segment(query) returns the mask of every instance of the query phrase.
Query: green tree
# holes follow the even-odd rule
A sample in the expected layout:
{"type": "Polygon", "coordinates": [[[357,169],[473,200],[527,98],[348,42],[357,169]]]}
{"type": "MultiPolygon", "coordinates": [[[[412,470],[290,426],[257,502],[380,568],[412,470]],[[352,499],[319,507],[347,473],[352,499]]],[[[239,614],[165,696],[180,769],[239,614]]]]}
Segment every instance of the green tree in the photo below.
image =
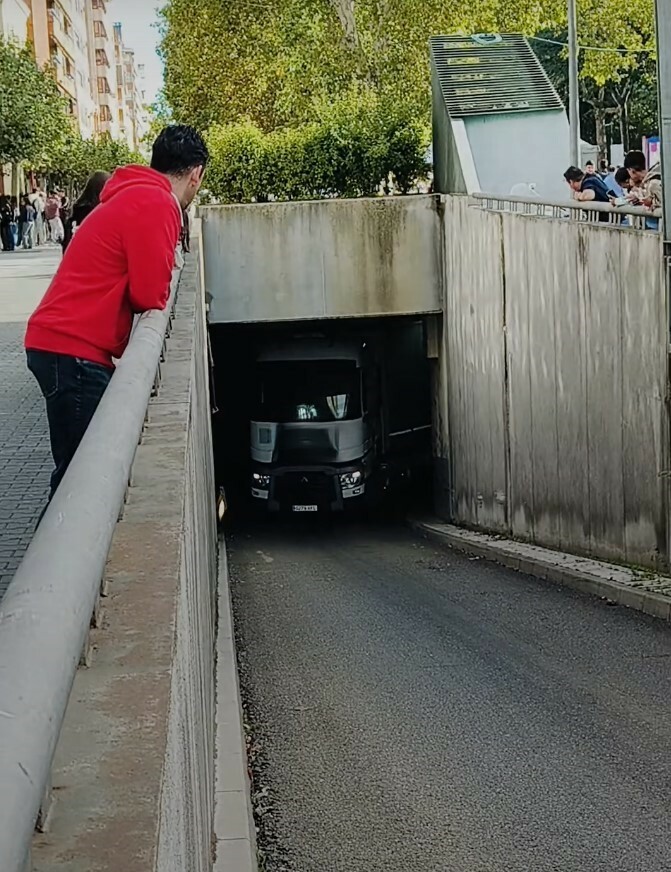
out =
{"type": "Polygon", "coordinates": [[[368,86],[362,85],[334,103],[319,106],[320,120],[264,132],[251,121],[212,126],[208,135],[211,157],[206,184],[213,197],[228,202],[239,202],[293,199],[310,199],[337,196],[371,196],[391,181],[404,193],[428,170],[424,159],[429,131],[400,105],[391,105],[368,86]]]}
{"type": "Polygon", "coordinates": [[[47,175],[51,184],[69,189],[72,193],[81,190],[89,176],[94,172],[100,170],[112,172],[118,167],[132,163],[144,163],[141,155],[130,150],[125,142],[112,140],[108,135],[97,139],[83,139],[79,133],[71,131],[58,145],[51,155],[48,162],[32,164],[31,168],[47,175]]]}
{"type": "Polygon", "coordinates": [[[35,164],[45,163],[71,129],[71,123],[65,111],[65,101],[60,97],[54,77],[47,71],[42,71],[36,66],[29,47],[22,48],[0,37],[0,163],[18,163],[25,161],[35,164]]]}
{"type": "MultiPolygon", "coordinates": [[[[585,46],[580,55],[581,110],[583,134],[598,145],[602,154],[606,153],[609,126],[614,127],[625,147],[640,138],[641,133],[656,129],[657,121],[645,131],[645,125],[656,116],[656,54],[654,0],[631,0],[626,4],[608,0],[578,0],[578,35],[581,46],[585,46]]],[[[568,96],[566,48],[536,42],[534,47],[565,101],[568,96]]],[[[546,0],[552,24],[541,36],[566,44],[566,3],[562,0],[546,0]]]]}
{"type": "Polygon", "coordinates": [[[163,91],[160,91],[154,103],[149,106],[149,115],[150,121],[148,131],[143,140],[144,144],[150,147],[163,128],[174,121],[173,114],[163,91]]]}
{"type": "Polygon", "coordinates": [[[276,0],[261,5],[257,0],[236,0],[235,4],[214,0],[169,0],[162,11],[162,49],[166,73],[166,97],[178,121],[189,121],[204,130],[214,123],[229,123],[248,117],[263,130],[315,121],[321,101],[345,96],[353,85],[361,84],[406,101],[427,119],[429,110],[428,36],[442,32],[470,32],[493,29],[535,31],[547,22],[542,3],[525,0],[456,0],[450,4],[440,0],[276,0]]]}

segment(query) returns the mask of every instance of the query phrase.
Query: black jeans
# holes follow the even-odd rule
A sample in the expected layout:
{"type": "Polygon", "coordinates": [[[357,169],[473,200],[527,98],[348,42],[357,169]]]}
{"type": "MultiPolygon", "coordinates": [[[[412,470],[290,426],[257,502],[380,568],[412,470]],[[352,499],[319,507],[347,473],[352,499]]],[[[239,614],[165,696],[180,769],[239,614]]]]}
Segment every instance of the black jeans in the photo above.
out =
{"type": "Polygon", "coordinates": [[[3,251],[14,251],[15,247],[14,242],[14,238],[9,223],[0,227],[0,238],[3,251]]]}
{"type": "Polygon", "coordinates": [[[102,365],[66,355],[39,351],[27,351],[27,363],[29,369],[35,377],[46,401],[51,447],[55,468],[51,478],[50,501],[56,491],[81,441],[113,374],[113,370],[102,365]]]}

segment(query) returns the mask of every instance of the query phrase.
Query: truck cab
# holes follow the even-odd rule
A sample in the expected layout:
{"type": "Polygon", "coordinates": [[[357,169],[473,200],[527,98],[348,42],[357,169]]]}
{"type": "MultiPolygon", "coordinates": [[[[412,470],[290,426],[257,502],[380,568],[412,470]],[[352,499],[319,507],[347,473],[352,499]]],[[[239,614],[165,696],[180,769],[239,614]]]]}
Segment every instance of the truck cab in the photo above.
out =
{"type": "Polygon", "coordinates": [[[337,342],[318,337],[307,337],[265,348],[257,355],[255,406],[251,423],[251,498],[270,512],[312,513],[340,512],[363,503],[374,466],[376,423],[368,408],[371,390],[371,370],[374,366],[365,341],[337,342]]]}

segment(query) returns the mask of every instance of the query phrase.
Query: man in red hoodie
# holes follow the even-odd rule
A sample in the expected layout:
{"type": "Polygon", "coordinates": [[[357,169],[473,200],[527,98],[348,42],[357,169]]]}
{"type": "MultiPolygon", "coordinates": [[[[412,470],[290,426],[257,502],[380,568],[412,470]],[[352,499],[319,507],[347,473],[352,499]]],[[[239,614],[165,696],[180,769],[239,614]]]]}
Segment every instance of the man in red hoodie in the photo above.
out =
{"type": "Polygon", "coordinates": [[[50,498],[54,495],[114,372],[113,358],[120,358],[129,340],[134,314],[166,307],[182,219],[182,210],[189,206],[200,187],[208,156],[206,145],[194,128],[174,124],[164,129],[153,144],[151,167],[129,166],[118,169],[104,187],[99,203],[78,229],[40,305],[29,320],[25,341],[28,367],[37,380],[45,398],[55,470],[52,475],[50,498]]]}

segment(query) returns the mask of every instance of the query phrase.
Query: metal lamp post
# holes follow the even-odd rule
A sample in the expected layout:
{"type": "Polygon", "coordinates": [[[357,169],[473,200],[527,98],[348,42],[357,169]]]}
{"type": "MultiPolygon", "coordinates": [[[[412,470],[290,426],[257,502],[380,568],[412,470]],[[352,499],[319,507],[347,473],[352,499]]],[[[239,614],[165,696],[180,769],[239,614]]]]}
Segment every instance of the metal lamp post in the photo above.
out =
{"type": "Polygon", "coordinates": [[[665,254],[667,258],[671,257],[671,8],[667,0],[657,0],[656,7],[658,83],[659,99],[659,115],[662,170],[663,206],[663,217],[665,248],[665,254]]]}
{"type": "Polygon", "coordinates": [[[571,164],[575,166],[581,165],[579,97],[578,67],[579,57],[579,52],[577,28],[577,17],[576,0],[568,0],[568,33],[569,55],[569,113],[570,135],[570,156],[571,164]]]}

